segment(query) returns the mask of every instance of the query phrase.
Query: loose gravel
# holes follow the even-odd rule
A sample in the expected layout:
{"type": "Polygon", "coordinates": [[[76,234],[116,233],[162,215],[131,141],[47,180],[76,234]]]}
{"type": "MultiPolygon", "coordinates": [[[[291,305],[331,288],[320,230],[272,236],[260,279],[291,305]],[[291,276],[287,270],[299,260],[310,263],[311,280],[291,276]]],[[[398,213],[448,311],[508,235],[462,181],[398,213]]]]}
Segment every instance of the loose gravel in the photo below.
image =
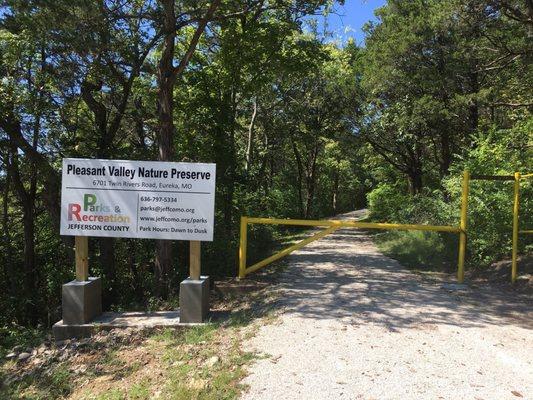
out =
{"type": "MultiPolygon", "coordinates": [[[[467,399],[477,400],[533,399],[533,302],[530,295],[499,291],[488,287],[463,290],[456,290],[408,271],[397,262],[379,253],[369,237],[361,231],[348,229],[338,231],[290,255],[288,269],[280,275],[279,288],[281,295],[278,306],[282,313],[275,323],[262,326],[257,335],[245,343],[245,349],[265,355],[253,364],[249,375],[244,382],[249,388],[242,398],[250,400],[263,399],[467,399]]],[[[353,218],[358,214],[350,213],[342,217],[353,218]]]]}

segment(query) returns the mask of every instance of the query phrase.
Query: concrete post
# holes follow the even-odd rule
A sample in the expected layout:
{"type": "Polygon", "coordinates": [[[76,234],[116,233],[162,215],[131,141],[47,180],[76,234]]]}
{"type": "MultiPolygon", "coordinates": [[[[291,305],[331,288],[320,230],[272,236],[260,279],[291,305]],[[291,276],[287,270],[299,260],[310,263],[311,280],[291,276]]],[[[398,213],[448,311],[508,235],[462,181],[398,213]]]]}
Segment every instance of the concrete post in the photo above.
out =
{"type": "Polygon", "coordinates": [[[196,279],[188,278],[180,283],[180,293],[179,297],[180,311],[180,323],[200,323],[205,321],[209,312],[209,276],[201,276],[200,279],[196,279]]]}
{"type": "Polygon", "coordinates": [[[70,325],[75,325],[86,324],[102,313],[102,287],[101,278],[93,277],[89,277],[88,280],[83,282],[75,280],[63,285],[62,290],[62,308],[63,324],[70,325]]]}
{"type": "Polygon", "coordinates": [[[180,308],[180,322],[185,323],[200,323],[205,321],[209,312],[209,293],[210,285],[208,276],[201,276],[201,242],[197,241],[190,241],[190,276],[180,284],[180,296],[179,300],[180,308]]]}

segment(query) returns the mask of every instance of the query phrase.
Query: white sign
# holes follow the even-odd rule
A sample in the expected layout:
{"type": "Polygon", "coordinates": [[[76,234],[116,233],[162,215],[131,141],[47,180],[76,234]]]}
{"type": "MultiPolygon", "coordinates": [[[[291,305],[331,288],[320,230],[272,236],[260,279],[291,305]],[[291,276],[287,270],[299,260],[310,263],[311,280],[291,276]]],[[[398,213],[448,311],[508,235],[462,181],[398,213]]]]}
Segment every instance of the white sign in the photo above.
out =
{"type": "Polygon", "coordinates": [[[165,239],[213,241],[215,181],[216,170],[215,164],[82,159],[63,159],[61,205],[61,235],[165,239]]]}

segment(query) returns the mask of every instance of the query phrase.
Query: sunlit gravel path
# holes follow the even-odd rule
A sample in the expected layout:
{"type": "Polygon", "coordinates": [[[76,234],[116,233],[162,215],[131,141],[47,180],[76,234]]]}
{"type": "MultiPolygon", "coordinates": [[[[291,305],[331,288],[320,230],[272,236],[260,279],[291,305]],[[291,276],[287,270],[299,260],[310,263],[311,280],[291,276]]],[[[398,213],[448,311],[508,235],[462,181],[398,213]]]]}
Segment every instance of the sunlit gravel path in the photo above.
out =
{"type": "MultiPolygon", "coordinates": [[[[533,399],[533,303],[531,297],[487,288],[450,291],[401,267],[397,262],[379,253],[369,238],[359,230],[341,230],[290,255],[288,269],[280,275],[280,317],[273,323],[261,327],[257,335],[244,344],[246,348],[264,355],[250,367],[250,375],[243,381],[250,386],[243,399],[473,399],[533,399]]],[[[355,218],[358,214],[350,213],[342,218],[355,218]]]]}

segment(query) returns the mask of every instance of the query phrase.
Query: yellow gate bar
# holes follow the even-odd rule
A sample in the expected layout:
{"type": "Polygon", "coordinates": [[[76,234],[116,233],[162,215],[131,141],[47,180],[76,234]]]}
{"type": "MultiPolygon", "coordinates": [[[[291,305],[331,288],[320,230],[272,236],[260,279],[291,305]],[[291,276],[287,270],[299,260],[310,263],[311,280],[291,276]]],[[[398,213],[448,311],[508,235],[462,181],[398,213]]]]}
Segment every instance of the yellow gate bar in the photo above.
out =
{"type": "Polygon", "coordinates": [[[333,232],[338,229],[337,225],[326,229],[283,250],[259,262],[244,270],[244,274],[241,275],[241,269],[239,273],[239,278],[244,278],[248,274],[254,272],[263,267],[269,264],[274,261],[286,256],[296,250],[333,232]]]}
{"type": "Polygon", "coordinates": [[[461,228],[459,227],[432,225],[401,224],[389,223],[371,223],[354,221],[334,220],[307,220],[285,219],[261,218],[247,218],[248,223],[253,224],[278,224],[283,225],[306,226],[329,227],[335,227],[340,228],[347,227],[369,229],[380,229],[391,230],[393,229],[402,230],[439,231],[444,232],[461,233],[461,228]]]}
{"type": "Polygon", "coordinates": [[[511,181],[515,180],[513,175],[486,175],[472,174],[470,177],[471,180],[478,180],[499,181],[511,181]]]}
{"type": "Polygon", "coordinates": [[[520,230],[519,233],[522,234],[533,234],[533,230],[520,230]]]}

